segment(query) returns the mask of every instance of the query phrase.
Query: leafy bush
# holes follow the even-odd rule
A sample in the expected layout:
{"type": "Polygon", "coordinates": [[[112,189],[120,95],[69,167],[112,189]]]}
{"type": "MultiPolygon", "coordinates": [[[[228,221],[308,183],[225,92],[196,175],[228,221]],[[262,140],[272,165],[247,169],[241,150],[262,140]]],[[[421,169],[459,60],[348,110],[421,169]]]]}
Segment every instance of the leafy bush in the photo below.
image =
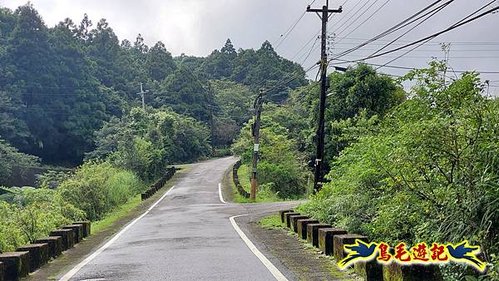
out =
{"type": "Polygon", "coordinates": [[[144,181],[149,182],[158,178],[163,174],[167,165],[176,162],[183,162],[196,160],[210,154],[211,148],[208,143],[210,133],[206,127],[191,117],[182,116],[168,109],[160,110],[149,109],[148,113],[140,108],[133,108],[128,115],[124,116],[120,119],[115,118],[108,122],[97,134],[97,149],[87,155],[88,159],[108,160],[115,166],[134,172],[144,181]]]}
{"type": "Polygon", "coordinates": [[[126,201],[142,190],[143,185],[139,179],[131,172],[117,168],[107,162],[89,162],[84,164],[78,169],[73,177],[63,182],[60,186],[58,190],[64,200],[76,206],[85,212],[86,218],[93,221],[101,218],[115,207],[128,202],[126,201]]]}
{"type": "Polygon", "coordinates": [[[0,201],[0,252],[5,252],[15,250],[15,248],[28,242],[28,240],[23,234],[16,217],[19,212],[18,208],[14,205],[10,204],[6,202],[0,201]]]}
{"type": "MultiPolygon", "coordinates": [[[[261,124],[265,124],[260,133],[260,158],[258,166],[259,180],[259,184],[263,185],[267,185],[281,198],[296,198],[302,196],[306,190],[306,172],[303,171],[303,161],[296,148],[296,144],[287,135],[287,129],[265,117],[261,124]]],[[[240,137],[237,142],[233,145],[233,150],[235,154],[241,156],[242,163],[250,163],[252,158],[253,148],[250,125],[248,123],[241,131],[240,137]]]]}
{"type": "MultiPolygon", "coordinates": [[[[367,235],[374,240],[411,243],[423,241],[459,242],[465,239],[480,245],[485,252],[485,257],[489,262],[493,254],[499,250],[498,232],[499,226],[499,155],[499,100],[489,100],[480,95],[481,86],[475,74],[468,73],[449,84],[442,80],[435,69],[435,64],[434,68],[413,73],[418,83],[413,90],[411,98],[398,107],[394,112],[383,119],[376,130],[367,130],[337,158],[333,162],[329,177],[332,181],[308,203],[301,207],[303,211],[327,222],[367,235]]],[[[459,267],[452,270],[459,271],[459,267]]]]}
{"type": "Polygon", "coordinates": [[[60,194],[54,190],[46,189],[23,188],[13,190],[14,195],[11,203],[4,201],[0,201],[0,252],[5,251],[12,251],[22,245],[48,235],[51,231],[64,224],[84,218],[84,213],[72,205],[62,200],[60,194]]]}

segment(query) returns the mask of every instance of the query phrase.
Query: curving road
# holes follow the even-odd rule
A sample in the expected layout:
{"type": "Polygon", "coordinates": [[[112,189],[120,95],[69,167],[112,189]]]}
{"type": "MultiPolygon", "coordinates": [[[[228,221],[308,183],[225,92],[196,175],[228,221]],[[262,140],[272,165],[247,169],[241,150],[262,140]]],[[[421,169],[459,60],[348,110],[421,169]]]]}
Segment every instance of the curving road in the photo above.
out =
{"type": "Polygon", "coordinates": [[[63,276],[60,280],[235,280],[287,280],[285,276],[289,276],[285,269],[278,270],[274,265],[280,267],[275,258],[262,255],[247,238],[244,230],[239,229],[236,216],[281,209],[295,205],[295,203],[257,204],[243,205],[223,203],[219,195],[219,184],[225,171],[236,161],[234,157],[206,161],[193,165],[189,172],[179,179],[174,187],[167,192],[149,211],[131,223],[103,246],[63,276]],[[268,259],[273,260],[273,265],[268,259]]]}

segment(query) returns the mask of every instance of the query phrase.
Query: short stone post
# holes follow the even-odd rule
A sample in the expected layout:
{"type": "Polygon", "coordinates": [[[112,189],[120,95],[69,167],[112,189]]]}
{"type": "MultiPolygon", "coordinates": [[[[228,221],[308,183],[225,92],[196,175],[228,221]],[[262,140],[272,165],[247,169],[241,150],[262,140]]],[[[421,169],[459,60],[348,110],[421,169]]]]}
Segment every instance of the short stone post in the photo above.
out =
{"type": "Polygon", "coordinates": [[[91,235],[91,222],[89,221],[76,221],[78,222],[74,222],[74,224],[81,224],[83,227],[83,237],[85,238],[91,235]]]}
{"type": "Polygon", "coordinates": [[[62,227],[62,229],[70,229],[74,231],[74,236],[75,244],[81,242],[83,239],[83,225],[79,224],[74,224],[70,225],[67,225],[62,227]]]}
{"type": "Polygon", "coordinates": [[[298,220],[297,221],[297,230],[298,236],[302,239],[306,240],[307,238],[307,225],[310,224],[315,223],[319,223],[319,221],[314,219],[300,219],[298,220]]]}
{"type": "Polygon", "coordinates": [[[295,215],[300,215],[300,213],[296,212],[289,212],[284,214],[286,226],[289,228],[291,228],[290,216],[295,215]]]}
{"type": "Polygon", "coordinates": [[[52,231],[50,234],[50,236],[59,236],[63,239],[62,240],[63,251],[67,250],[73,247],[74,245],[74,231],[71,229],[59,229],[52,231]]]}
{"type": "Polygon", "coordinates": [[[30,260],[30,256],[29,252],[25,251],[26,252],[12,252],[0,254],[0,261],[4,266],[4,278],[6,281],[11,280],[18,280],[23,277],[25,277],[29,274],[30,270],[30,266],[29,262],[30,260]]]}
{"type": "Polygon", "coordinates": [[[35,243],[47,243],[48,245],[48,251],[49,255],[51,258],[55,258],[59,256],[62,252],[63,247],[62,242],[62,237],[60,236],[52,236],[48,237],[36,240],[35,243]]]}
{"type": "Polygon", "coordinates": [[[333,240],[335,236],[342,235],[348,233],[344,230],[339,228],[320,228],[322,229],[318,229],[318,241],[319,249],[326,255],[333,255],[333,240]]]}
{"type": "Polygon", "coordinates": [[[312,223],[307,225],[307,241],[311,244],[316,247],[319,247],[318,238],[318,229],[325,228],[331,228],[331,225],[327,224],[316,223],[312,223]]]}
{"type": "Polygon", "coordinates": [[[287,213],[294,212],[293,210],[281,210],[280,212],[279,210],[280,218],[282,223],[285,223],[285,216],[283,216],[287,213]]]}
{"type": "Polygon", "coordinates": [[[40,243],[38,244],[32,244],[20,247],[15,251],[20,252],[29,252],[30,256],[30,272],[34,272],[35,271],[48,262],[49,258],[49,253],[48,244],[46,243],[40,243]]]}
{"type": "Polygon", "coordinates": [[[296,233],[298,233],[297,226],[297,221],[300,219],[309,219],[309,216],[303,215],[292,215],[294,216],[290,216],[290,221],[291,229],[296,233]]]}

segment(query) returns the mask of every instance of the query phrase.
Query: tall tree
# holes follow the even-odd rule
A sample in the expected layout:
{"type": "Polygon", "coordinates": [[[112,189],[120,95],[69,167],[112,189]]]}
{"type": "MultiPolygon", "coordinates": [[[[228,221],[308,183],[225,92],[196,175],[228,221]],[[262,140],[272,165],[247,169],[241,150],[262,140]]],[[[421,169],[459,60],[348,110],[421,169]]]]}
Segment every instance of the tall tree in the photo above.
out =
{"type": "Polygon", "coordinates": [[[160,41],[151,48],[147,54],[146,66],[149,77],[153,80],[157,81],[161,81],[163,80],[176,69],[176,64],[175,64],[171,55],[166,49],[165,45],[160,41]]]}
{"type": "Polygon", "coordinates": [[[209,85],[204,85],[188,68],[180,67],[164,81],[161,87],[161,92],[155,94],[155,105],[158,107],[163,106],[168,106],[178,113],[191,116],[206,123],[211,123],[213,115],[216,110],[213,91],[209,85]]]}

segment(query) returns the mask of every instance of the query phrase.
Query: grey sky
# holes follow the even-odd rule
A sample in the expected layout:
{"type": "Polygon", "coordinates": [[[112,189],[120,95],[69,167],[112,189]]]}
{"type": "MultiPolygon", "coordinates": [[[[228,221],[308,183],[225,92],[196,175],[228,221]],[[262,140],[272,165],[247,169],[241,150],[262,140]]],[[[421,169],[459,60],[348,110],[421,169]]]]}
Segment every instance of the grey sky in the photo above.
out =
{"type": "MultiPolygon", "coordinates": [[[[141,32],[150,46],[160,39],[175,56],[184,53],[189,55],[206,56],[213,50],[221,47],[228,37],[232,40],[236,48],[258,48],[264,40],[269,40],[276,47],[281,35],[301,16],[306,7],[312,0],[165,0],[134,1],[127,0],[31,0],[33,4],[43,17],[48,26],[52,26],[68,16],[78,23],[86,12],[95,23],[101,18],[106,18],[121,40],[126,38],[133,41],[137,34],[141,32]]],[[[432,56],[442,58],[443,54],[437,42],[451,42],[450,65],[457,70],[466,70],[499,71],[499,14],[495,13],[438,38],[390,65],[413,67],[424,67],[432,56]]],[[[410,0],[343,0],[335,1],[331,0],[330,4],[333,9],[344,3],[344,12],[332,18],[329,27],[331,33],[336,32],[336,44],[333,53],[356,45],[398,23],[405,18],[435,0],[410,0]],[[371,19],[362,25],[359,25],[372,14],[371,19]],[[377,13],[372,13],[385,4],[377,13]]],[[[320,20],[315,14],[307,13],[288,37],[277,49],[280,54],[301,63],[306,68],[314,64],[319,58],[319,44],[316,44],[309,58],[304,61],[305,56],[310,52],[314,40],[299,53],[298,52],[320,29],[320,20]]],[[[446,28],[490,1],[484,0],[467,1],[457,0],[441,12],[401,39],[405,41],[417,39],[446,28]]],[[[375,51],[391,37],[365,47],[343,59],[359,59],[375,51]]],[[[495,74],[483,74],[482,78],[491,80],[491,92],[499,92],[499,73],[495,74]]],[[[26,3],[26,0],[0,0],[0,5],[14,9],[18,6],[26,3]]],[[[370,63],[383,64],[403,52],[399,52],[382,58],[369,60],[370,63]]],[[[405,74],[404,70],[384,68],[379,71],[398,75],[405,74]]],[[[316,0],[313,6],[318,8],[324,4],[324,0],[316,0]]],[[[499,5],[497,0],[491,7],[499,5]]]]}

